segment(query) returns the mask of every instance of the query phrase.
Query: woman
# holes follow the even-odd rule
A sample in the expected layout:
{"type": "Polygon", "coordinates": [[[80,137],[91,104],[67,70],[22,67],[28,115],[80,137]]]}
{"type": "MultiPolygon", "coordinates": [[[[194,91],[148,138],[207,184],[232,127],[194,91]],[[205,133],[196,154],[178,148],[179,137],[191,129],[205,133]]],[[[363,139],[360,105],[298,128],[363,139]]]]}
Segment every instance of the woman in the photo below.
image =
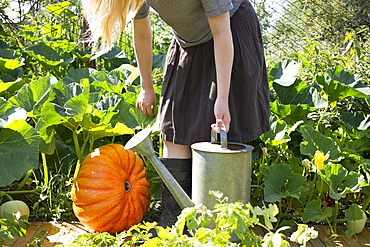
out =
{"type": "MultiPolygon", "coordinates": [[[[109,48],[112,42],[116,40],[123,28],[128,15],[136,13],[133,21],[134,31],[134,45],[141,78],[141,90],[135,106],[144,114],[153,116],[152,107],[157,103],[152,82],[152,37],[149,16],[149,6],[158,12],[161,17],[173,30],[175,37],[168,51],[161,96],[160,118],[161,128],[161,137],[164,141],[163,162],[174,177],[189,195],[191,191],[191,144],[204,141],[210,141],[210,125],[218,132],[224,127],[228,133],[228,140],[234,142],[246,142],[254,140],[269,129],[269,92],[262,40],[258,20],[251,3],[247,0],[146,0],[82,0],[84,11],[95,41],[102,35],[103,48],[109,48]],[[118,20],[118,25],[114,26],[118,20]]],[[[175,222],[181,210],[164,184],[162,182],[162,216],[158,225],[170,226],[175,222]]]]}

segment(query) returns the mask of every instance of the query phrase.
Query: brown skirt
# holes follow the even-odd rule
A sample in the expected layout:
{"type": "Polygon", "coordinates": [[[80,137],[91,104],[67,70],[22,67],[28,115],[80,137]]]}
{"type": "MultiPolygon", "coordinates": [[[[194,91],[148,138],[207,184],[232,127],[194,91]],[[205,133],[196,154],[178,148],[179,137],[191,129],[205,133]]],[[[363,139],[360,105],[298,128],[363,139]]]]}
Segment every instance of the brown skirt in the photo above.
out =
{"type": "MultiPolygon", "coordinates": [[[[186,48],[182,48],[174,39],[168,51],[164,79],[162,88],[160,114],[161,139],[178,144],[189,145],[198,142],[210,142],[211,124],[215,123],[214,104],[217,93],[217,87],[213,40],[197,46],[186,48]]],[[[270,113],[269,88],[262,41],[259,23],[254,9],[249,1],[244,1],[231,19],[231,28],[234,46],[234,58],[229,97],[229,108],[231,116],[230,130],[227,135],[228,141],[242,143],[254,140],[270,129],[269,117],[270,113]]]]}

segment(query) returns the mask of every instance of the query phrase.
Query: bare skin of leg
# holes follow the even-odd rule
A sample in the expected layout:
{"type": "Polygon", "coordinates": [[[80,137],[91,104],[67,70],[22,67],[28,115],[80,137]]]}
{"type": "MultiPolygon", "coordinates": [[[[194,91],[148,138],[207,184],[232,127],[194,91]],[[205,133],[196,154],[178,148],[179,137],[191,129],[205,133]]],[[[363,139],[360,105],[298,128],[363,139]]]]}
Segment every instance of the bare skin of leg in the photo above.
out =
{"type": "Polygon", "coordinates": [[[191,154],[191,150],[190,146],[175,144],[171,142],[165,141],[163,141],[163,157],[166,158],[170,158],[187,159],[192,157],[191,154]]]}

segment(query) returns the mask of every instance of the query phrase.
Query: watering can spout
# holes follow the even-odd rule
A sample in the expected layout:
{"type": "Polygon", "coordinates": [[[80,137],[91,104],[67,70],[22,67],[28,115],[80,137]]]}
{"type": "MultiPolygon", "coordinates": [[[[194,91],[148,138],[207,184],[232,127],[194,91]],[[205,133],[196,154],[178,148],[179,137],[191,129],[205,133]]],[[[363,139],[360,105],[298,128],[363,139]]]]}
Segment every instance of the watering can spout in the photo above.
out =
{"type": "Polygon", "coordinates": [[[144,129],[132,137],[126,144],[124,148],[127,150],[131,150],[136,152],[148,158],[160,176],[161,178],[168,188],[181,208],[183,209],[187,207],[194,207],[195,205],[186,193],[174,178],[164,165],[155,154],[154,151],[151,139],[151,133],[150,129],[144,129]]]}

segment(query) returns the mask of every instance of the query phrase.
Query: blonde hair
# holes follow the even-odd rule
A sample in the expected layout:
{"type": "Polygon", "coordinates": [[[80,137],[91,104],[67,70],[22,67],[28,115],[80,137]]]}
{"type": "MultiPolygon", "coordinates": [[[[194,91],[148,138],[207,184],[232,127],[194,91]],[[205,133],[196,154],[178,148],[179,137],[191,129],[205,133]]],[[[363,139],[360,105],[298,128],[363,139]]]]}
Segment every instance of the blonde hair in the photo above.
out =
{"type": "Polygon", "coordinates": [[[96,46],[98,40],[101,36],[101,44],[98,53],[94,57],[98,56],[109,50],[114,42],[118,39],[126,24],[128,17],[132,17],[140,8],[145,0],[81,0],[84,16],[89,25],[88,33],[83,35],[89,35],[88,42],[96,46]]]}

